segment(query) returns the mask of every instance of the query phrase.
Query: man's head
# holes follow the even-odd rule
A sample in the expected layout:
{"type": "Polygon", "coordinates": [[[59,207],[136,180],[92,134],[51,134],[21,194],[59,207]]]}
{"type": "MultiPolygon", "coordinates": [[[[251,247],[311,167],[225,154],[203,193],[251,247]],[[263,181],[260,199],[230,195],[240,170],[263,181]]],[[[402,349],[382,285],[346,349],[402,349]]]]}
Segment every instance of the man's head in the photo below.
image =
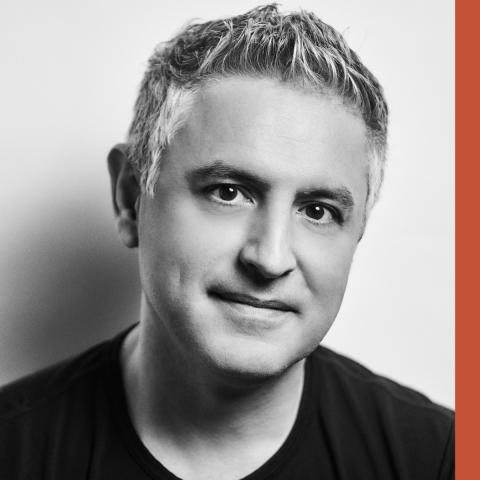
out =
{"type": "Polygon", "coordinates": [[[122,237],[127,246],[139,245],[139,260],[144,299],[144,324],[162,347],[181,354],[183,358],[212,367],[218,371],[258,377],[277,375],[312,351],[328,331],[341,304],[353,255],[364,228],[366,214],[377,194],[382,175],[387,111],[379,85],[337,33],[310,14],[279,15],[274,7],[264,7],[233,19],[192,26],[155,52],[140,91],[126,155],[114,152],[110,157],[114,201],[122,237]]]}

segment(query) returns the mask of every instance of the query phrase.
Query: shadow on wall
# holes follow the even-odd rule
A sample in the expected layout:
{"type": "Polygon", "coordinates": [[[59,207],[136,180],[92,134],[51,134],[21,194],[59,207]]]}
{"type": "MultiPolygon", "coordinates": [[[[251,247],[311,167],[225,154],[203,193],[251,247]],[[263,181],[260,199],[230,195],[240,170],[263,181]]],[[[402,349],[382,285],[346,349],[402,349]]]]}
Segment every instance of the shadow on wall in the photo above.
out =
{"type": "Polygon", "coordinates": [[[0,385],[19,377],[79,352],[99,341],[108,338],[126,326],[137,321],[140,296],[136,251],[129,251],[122,246],[116,236],[112,217],[84,211],[76,207],[49,212],[54,220],[48,225],[29,225],[20,233],[15,233],[15,241],[10,243],[7,253],[2,251],[0,287],[2,292],[0,307],[0,385]]]}

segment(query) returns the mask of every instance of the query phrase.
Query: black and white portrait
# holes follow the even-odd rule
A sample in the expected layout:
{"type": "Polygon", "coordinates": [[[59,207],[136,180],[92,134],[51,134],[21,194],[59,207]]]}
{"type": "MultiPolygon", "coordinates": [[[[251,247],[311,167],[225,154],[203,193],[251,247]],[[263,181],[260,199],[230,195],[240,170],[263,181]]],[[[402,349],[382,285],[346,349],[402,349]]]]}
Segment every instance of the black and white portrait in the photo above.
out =
{"type": "Polygon", "coordinates": [[[42,4],[6,2],[2,16],[2,204],[6,213],[0,252],[0,477],[8,479],[310,479],[453,479],[454,337],[454,143],[453,2],[334,1],[272,4],[251,2],[88,2],[69,4],[52,0],[42,4]]]}

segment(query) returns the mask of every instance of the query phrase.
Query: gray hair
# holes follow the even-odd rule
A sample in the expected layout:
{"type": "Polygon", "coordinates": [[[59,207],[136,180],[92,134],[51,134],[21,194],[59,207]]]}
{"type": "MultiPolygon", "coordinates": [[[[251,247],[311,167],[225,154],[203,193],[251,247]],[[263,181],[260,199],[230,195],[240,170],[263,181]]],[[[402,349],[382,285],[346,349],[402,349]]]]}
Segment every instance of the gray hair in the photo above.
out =
{"type": "Polygon", "coordinates": [[[376,78],[362,63],[357,55],[347,44],[340,33],[310,12],[303,11],[288,13],[279,12],[276,3],[255,8],[247,13],[230,18],[201,23],[190,24],[171,40],[157,46],[151,58],[140,88],[128,137],[128,156],[139,173],[142,187],[152,196],[159,173],[162,154],[186,118],[194,95],[209,79],[240,75],[272,78],[305,89],[337,96],[364,120],[367,130],[369,157],[368,190],[366,216],[376,202],[383,178],[386,154],[388,111],[382,88],[376,78]]]}

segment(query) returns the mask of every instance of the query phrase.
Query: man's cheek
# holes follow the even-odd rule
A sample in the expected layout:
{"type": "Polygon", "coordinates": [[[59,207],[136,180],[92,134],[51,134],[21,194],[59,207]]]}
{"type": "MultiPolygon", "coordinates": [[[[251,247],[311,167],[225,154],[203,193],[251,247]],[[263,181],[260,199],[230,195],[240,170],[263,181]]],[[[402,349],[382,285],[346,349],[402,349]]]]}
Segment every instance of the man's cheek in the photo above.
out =
{"type": "Polygon", "coordinates": [[[314,290],[322,291],[329,288],[329,286],[337,288],[339,284],[345,283],[347,277],[349,272],[355,249],[355,246],[350,239],[343,235],[337,235],[328,237],[318,237],[303,239],[298,246],[297,255],[306,280],[311,285],[314,290]]]}
{"type": "Polygon", "coordinates": [[[198,209],[193,213],[191,212],[183,217],[189,221],[183,223],[182,231],[185,233],[177,240],[182,244],[184,251],[191,250],[196,257],[212,258],[217,256],[221,257],[228,253],[229,254],[233,253],[239,249],[244,238],[247,225],[245,216],[225,213],[216,215],[204,210],[198,209]]]}

